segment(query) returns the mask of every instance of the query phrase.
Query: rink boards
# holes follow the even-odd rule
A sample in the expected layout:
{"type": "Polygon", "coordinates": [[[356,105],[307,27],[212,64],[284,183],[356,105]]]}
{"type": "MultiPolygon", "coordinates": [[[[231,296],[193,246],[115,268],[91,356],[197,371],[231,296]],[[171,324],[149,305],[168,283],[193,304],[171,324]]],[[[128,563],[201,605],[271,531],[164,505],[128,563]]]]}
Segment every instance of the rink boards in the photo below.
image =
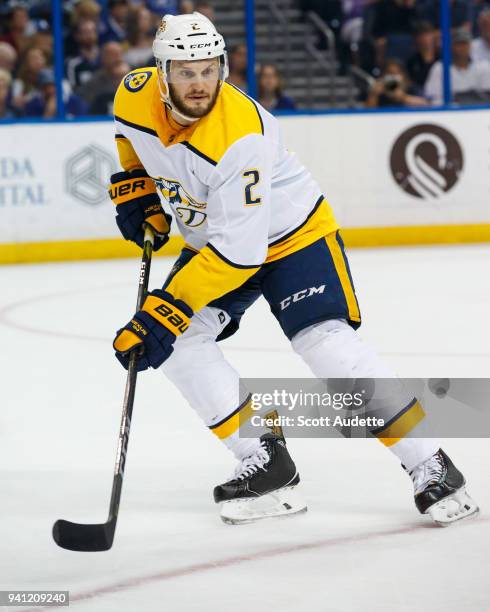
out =
{"type": "MultiPolygon", "coordinates": [[[[320,183],[340,222],[348,246],[481,242],[490,240],[490,187],[489,110],[460,110],[454,111],[324,114],[288,116],[279,117],[287,149],[297,154],[320,183]]],[[[114,221],[114,211],[106,190],[110,175],[119,170],[112,121],[11,124],[1,126],[0,173],[0,263],[133,256],[139,251],[121,239],[114,221]]],[[[164,253],[173,255],[182,247],[181,238],[174,235],[164,253]]]]}

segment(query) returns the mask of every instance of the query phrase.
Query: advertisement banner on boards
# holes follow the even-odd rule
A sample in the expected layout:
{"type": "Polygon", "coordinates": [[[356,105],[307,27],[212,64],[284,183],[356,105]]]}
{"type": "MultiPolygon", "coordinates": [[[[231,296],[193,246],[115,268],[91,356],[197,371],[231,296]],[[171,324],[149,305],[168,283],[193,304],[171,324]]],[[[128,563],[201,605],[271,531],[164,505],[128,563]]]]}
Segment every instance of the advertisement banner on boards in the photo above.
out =
{"type": "MultiPolygon", "coordinates": [[[[490,111],[440,112],[288,116],[279,118],[287,148],[296,154],[320,184],[342,227],[356,228],[490,223],[490,177],[488,170],[490,155],[484,135],[490,128],[490,111]]],[[[0,243],[13,243],[102,239],[120,237],[114,218],[114,208],[107,195],[107,187],[111,174],[119,170],[112,121],[71,123],[8,125],[0,127],[3,142],[10,143],[0,152],[0,243]]]]}
{"type": "Polygon", "coordinates": [[[405,113],[318,115],[281,118],[287,146],[298,154],[321,184],[342,227],[437,225],[490,223],[490,176],[488,172],[490,154],[486,138],[481,137],[490,131],[490,112],[476,110],[460,112],[409,112],[405,113]]]}
{"type": "Polygon", "coordinates": [[[9,147],[3,149],[0,155],[0,212],[2,220],[0,227],[0,242],[34,242],[110,237],[119,235],[114,220],[113,206],[107,194],[107,188],[111,174],[119,169],[112,122],[94,123],[12,125],[1,127],[3,142],[9,142],[9,147]]]}

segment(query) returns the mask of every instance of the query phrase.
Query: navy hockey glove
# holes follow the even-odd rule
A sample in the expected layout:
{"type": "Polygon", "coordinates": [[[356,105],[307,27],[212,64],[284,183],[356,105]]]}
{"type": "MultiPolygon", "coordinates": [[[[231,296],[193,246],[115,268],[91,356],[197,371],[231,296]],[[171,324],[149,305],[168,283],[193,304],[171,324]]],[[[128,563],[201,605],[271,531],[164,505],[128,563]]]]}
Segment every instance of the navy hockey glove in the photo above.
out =
{"type": "Polygon", "coordinates": [[[153,181],[144,170],[135,170],[131,172],[124,171],[112,175],[109,194],[116,207],[116,222],[124,238],[134,242],[142,248],[144,241],[144,224],[149,224],[155,236],[153,250],[158,251],[168,240],[168,234],[170,230],[171,216],[166,214],[163,209],[153,181]]]}
{"type": "Polygon", "coordinates": [[[128,369],[130,353],[139,347],[137,361],[137,370],[142,371],[151,367],[156,369],[173,353],[173,344],[178,336],[182,334],[189,326],[190,319],[193,315],[192,309],[182,301],[174,299],[170,293],[162,290],[154,290],[147,295],[141,310],[136,313],[131,321],[117,332],[113,345],[116,352],[116,356],[125,369],[128,369]]]}

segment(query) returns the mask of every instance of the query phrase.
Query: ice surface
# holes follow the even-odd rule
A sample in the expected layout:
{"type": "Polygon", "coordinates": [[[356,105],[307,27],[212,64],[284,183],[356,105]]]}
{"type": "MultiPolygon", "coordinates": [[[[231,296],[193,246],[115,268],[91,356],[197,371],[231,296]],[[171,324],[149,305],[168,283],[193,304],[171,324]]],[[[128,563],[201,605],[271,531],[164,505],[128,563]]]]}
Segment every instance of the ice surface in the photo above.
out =
{"type": "MultiPolygon", "coordinates": [[[[0,320],[1,351],[0,472],[2,491],[0,506],[0,589],[70,589],[73,609],[83,611],[270,611],[379,612],[488,610],[490,606],[489,556],[490,528],[489,445],[487,440],[448,440],[444,447],[469,478],[469,490],[482,507],[481,518],[444,530],[432,527],[413,505],[410,481],[389,452],[376,442],[365,440],[290,440],[290,449],[300,469],[310,512],[300,517],[236,527],[221,524],[211,496],[213,486],[230,474],[235,462],[159,372],[144,373],[139,377],[120,516],[114,548],[106,553],[74,553],[59,549],[51,539],[51,525],[58,518],[94,523],[106,519],[125,376],[112,354],[112,335],[133,313],[139,264],[138,260],[1,267],[0,320]]],[[[401,376],[488,376],[490,371],[490,246],[355,250],[349,255],[364,319],[360,333],[394,365],[401,376]]],[[[222,344],[228,357],[244,376],[309,376],[309,372],[289,346],[262,299],[245,316],[240,333],[222,344]]],[[[171,266],[171,259],[156,258],[153,265],[151,286],[158,286],[171,266]]],[[[189,377],[199,364],[189,364],[189,377]]]]}

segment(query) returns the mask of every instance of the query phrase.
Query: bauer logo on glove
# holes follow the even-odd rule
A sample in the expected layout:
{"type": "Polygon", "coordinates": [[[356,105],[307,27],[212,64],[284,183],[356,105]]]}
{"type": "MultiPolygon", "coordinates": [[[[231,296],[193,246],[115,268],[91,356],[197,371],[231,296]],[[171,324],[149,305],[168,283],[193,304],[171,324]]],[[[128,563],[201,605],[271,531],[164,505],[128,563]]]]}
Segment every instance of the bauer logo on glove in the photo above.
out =
{"type": "Polygon", "coordinates": [[[165,326],[174,331],[178,336],[185,331],[189,325],[189,318],[177,309],[170,303],[159,298],[154,295],[150,294],[145,301],[143,308],[144,311],[148,312],[165,326]]]}
{"type": "Polygon", "coordinates": [[[193,313],[190,307],[182,301],[174,299],[172,295],[162,290],[156,290],[148,294],[141,310],[136,313],[131,321],[124,327],[118,331],[113,344],[118,359],[127,370],[131,352],[139,347],[137,359],[137,371],[145,370],[151,367],[157,369],[171,355],[176,338],[187,330],[193,313]]]}
{"type": "Polygon", "coordinates": [[[171,223],[171,216],[164,212],[154,182],[144,170],[135,170],[131,172],[120,172],[112,175],[109,195],[116,206],[116,222],[124,238],[134,242],[143,248],[144,236],[144,224],[149,225],[153,231],[155,239],[153,250],[158,250],[167,242],[171,223]]]}
{"type": "MultiPolygon", "coordinates": [[[[112,185],[109,191],[110,196],[115,205],[119,205],[136,198],[145,195],[143,192],[152,193],[152,182],[149,177],[141,178],[135,178],[131,177],[130,179],[124,180],[112,185]]],[[[117,174],[127,175],[126,172],[117,174]]],[[[113,175],[114,179],[117,175],[113,175]]]]}

